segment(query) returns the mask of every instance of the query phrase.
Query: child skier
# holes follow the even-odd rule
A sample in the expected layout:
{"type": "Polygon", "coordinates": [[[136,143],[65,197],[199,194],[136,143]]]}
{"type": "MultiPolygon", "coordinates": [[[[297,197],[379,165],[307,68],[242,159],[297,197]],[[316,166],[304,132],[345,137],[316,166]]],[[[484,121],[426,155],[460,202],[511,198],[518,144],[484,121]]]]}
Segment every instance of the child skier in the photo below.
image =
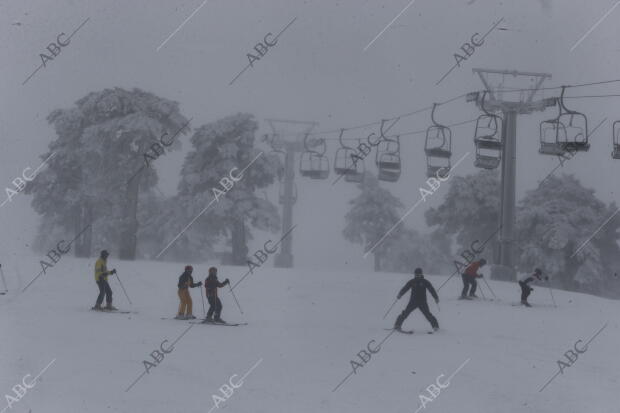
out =
{"type": "Polygon", "coordinates": [[[193,319],[197,318],[193,314],[193,305],[191,296],[188,289],[202,286],[202,282],[194,283],[193,276],[192,278],[193,266],[187,265],[179,278],[178,285],[178,295],[180,299],[180,303],[177,316],[174,318],[183,320],[188,319],[193,319]]]}
{"type": "Polygon", "coordinates": [[[231,283],[228,278],[223,281],[225,282],[219,282],[217,275],[217,268],[211,267],[209,270],[209,274],[205,281],[206,296],[210,307],[209,308],[205,322],[213,322],[225,324],[226,322],[221,319],[220,315],[223,307],[218,295],[217,289],[229,284],[231,283]]]}
{"type": "Polygon", "coordinates": [[[99,311],[105,310],[110,311],[116,311],[117,309],[112,304],[112,291],[108,282],[108,275],[112,274],[116,274],[115,268],[110,271],[107,270],[107,259],[109,255],[108,250],[101,250],[100,257],[95,264],[95,280],[99,289],[99,294],[97,298],[95,306],[91,309],[99,311]],[[106,301],[106,307],[102,308],[101,305],[105,295],[106,301]]]}
{"type": "Polygon", "coordinates": [[[440,301],[434,288],[430,282],[424,278],[422,268],[416,268],[414,272],[415,277],[408,282],[406,284],[398,293],[397,298],[399,299],[411,288],[411,295],[408,305],[398,317],[395,322],[394,329],[401,331],[402,324],[409,314],[417,308],[419,309],[430,323],[434,331],[438,330],[439,326],[437,320],[430,311],[428,306],[426,294],[427,290],[429,291],[437,303],[440,301]]]}
{"type": "Polygon", "coordinates": [[[477,298],[477,295],[475,294],[477,287],[477,283],[476,278],[480,278],[483,276],[477,273],[480,268],[486,264],[486,259],[480,259],[479,261],[475,261],[468,266],[465,271],[462,275],[463,287],[460,299],[466,299],[477,298]],[[468,288],[471,284],[471,289],[468,288]],[[469,296],[467,293],[469,289],[469,296]]]}
{"type": "MultiPolygon", "coordinates": [[[[521,288],[521,304],[527,307],[531,307],[527,300],[528,297],[533,290],[528,284],[529,283],[535,280],[542,281],[542,271],[538,268],[536,268],[533,274],[529,275],[527,273],[522,275],[518,276],[518,282],[521,288]]],[[[545,275],[544,280],[548,281],[549,277],[545,275]]]]}

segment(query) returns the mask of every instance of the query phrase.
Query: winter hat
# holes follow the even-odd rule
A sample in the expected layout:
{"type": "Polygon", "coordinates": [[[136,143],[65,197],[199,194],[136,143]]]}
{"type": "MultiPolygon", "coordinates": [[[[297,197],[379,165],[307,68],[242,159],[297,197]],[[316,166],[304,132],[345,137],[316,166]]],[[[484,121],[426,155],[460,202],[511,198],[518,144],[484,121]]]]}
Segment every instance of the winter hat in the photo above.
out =
{"type": "Polygon", "coordinates": [[[539,275],[542,275],[542,272],[540,268],[535,268],[535,271],[534,272],[539,275]]]}
{"type": "Polygon", "coordinates": [[[417,276],[422,276],[423,274],[423,270],[419,267],[414,270],[414,274],[417,276]]]}
{"type": "Polygon", "coordinates": [[[187,265],[185,268],[185,272],[191,272],[193,271],[193,267],[191,265],[187,265]]]}
{"type": "Polygon", "coordinates": [[[481,265],[485,265],[487,262],[483,257],[481,260],[480,258],[480,263],[481,265]]]}
{"type": "Polygon", "coordinates": [[[209,273],[210,275],[213,274],[217,274],[217,268],[215,267],[210,267],[209,269],[209,273]]]}
{"type": "Polygon", "coordinates": [[[102,250],[100,254],[102,258],[103,257],[106,258],[107,256],[108,258],[109,254],[107,250],[102,250]]]}

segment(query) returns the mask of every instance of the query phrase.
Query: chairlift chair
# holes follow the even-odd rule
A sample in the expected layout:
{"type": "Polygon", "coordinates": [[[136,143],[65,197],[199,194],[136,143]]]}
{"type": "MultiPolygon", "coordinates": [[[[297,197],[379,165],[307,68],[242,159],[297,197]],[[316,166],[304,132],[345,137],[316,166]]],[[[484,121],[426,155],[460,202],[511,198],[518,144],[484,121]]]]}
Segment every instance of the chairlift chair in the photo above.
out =
{"type": "Polygon", "coordinates": [[[378,179],[387,182],[396,182],[400,178],[401,172],[400,141],[398,136],[392,139],[384,135],[383,128],[386,121],[382,119],[380,130],[381,138],[377,144],[375,162],[378,169],[378,179]]]}
{"type": "Polygon", "coordinates": [[[540,125],[540,138],[541,146],[539,150],[540,154],[557,155],[561,155],[568,151],[572,152],[589,150],[588,136],[587,117],[583,114],[579,112],[567,109],[564,103],[564,95],[566,86],[562,86],[562,91],[560,97],[556,100],[559,110],[558,116],[556,118],[544,121],[540,125]]]}
{"type": "Polygon", "coordinates": [[[305,151],[301,154],[299,171],[301,176],[308,177],[312,179],[327,179],[330,171],[329,160],[325,155],[326,149],[326,143],[324,139],[318,140],[318,145],[322,145],[323,150],[320,152],[308,147],[308,134],[305,135],[304,142],[305,151]]]}
{"type": "Polygon", "coordinates": [[[620,121],[615,121],[613,124],[613,145],[612,158],[616,159],[620,159],[620,121]]]}
{"type": "Polygon", "coordinates": [[[449,173],[451,166],[451,140],[452,136],[449,128],[436,122],[434,115],[437,104],[434,102],[431,114],[431,119],[433,123],[426,131],[425,146],[425,152],[427,159],[427,177],[435,177],[439,172],[443,170],[445,174],[449,173]]]}
{"type": "Polygon", "coordinates": [[[343,142],[342,138],[344,129],[342,129],[339,136],[339,140],[341,147],[336,150],[334,162],[334,172],[339,175],[344,175],[347,182],[361,182],[364,171],[364,163],[362,157],[359,156],[356,149],[346,146],[343,142]]]}
{"type": "Polygon", "coordinates": [[[481,100],[481,108],[484,113],[477,118],[474,139],[476,151],[476,157],[474,164],[476,167],[486,169],[496,169],[499,165],[501,160],[502,142],[502,117],[489,113],[484,104],[487,92],[485,91],[481,100]]]}

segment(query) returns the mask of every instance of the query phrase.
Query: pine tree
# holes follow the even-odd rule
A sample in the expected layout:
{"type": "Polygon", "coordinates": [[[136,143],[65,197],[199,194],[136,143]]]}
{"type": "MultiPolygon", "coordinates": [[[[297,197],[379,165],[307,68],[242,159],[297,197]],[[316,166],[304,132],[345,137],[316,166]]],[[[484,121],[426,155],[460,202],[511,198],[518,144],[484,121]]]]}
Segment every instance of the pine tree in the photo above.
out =
{"type": "Polygon", "coordinates": [[[400,222],[382,241],[382,239],[401,218],[397,210],[403,207],[401,201],[385,189],[380,187],[376,177],[367,172],[362,182],[358,184],[361,194],[350,202],[351,208],[345,217],[346,226],[343,231],[344,238],[350,242],[363,245],[364,251],[368,252],[371,248],[374,256],[374,271],[382,271],[382,258],[386,253],[389,242],[385,243],[389,237],[394,237],[403,226],[400,222]]]}
{"type": "Polygon", "coordinates": [[[75,108],[54,110],[48,117],[48,122],[55,127],[57,138],[49,144],[49,151],[42,158],[55,154],[49,163],[48,171],[26,188],[27,192],[34,194],[33,208],[47,219],[44,227],[59,227],[76,235],[82,230],[85,234],[76,240],[76,256],[88,256],[92,250],[117,243],[121,258],[134,259],[136,254],[138,223],[137,217],[139,194],[153,188],[157,181],[156,170],[145,164],[145,154],[152,153],[153,145],[165,136],[165,141],[171,143],[167,150],[180,148],[178,136],[172,141],[172,135],[187,133],[187,120],[180,114],[177,103],[156,96],[138,89],[130,91],[118,88],[91,93],[77,101],[75,108]]]}
{"type": "Polygon", "coordinates": [[[233,264],[245,266],[248,253],[247,241],[252,237],[251,228],[275,232],[280,229],[280,221],[276,206],[266,200],[255,195],[256,190],[273,184],[281,167],[279,157],[266,154],[254,147],[256,133],[258,126],[252,115],[239,113],[202,126],[196,130],[191,140],[194,149],[187,154],[181,173],[181,180],[178,186],[178,202],[185,206],[190,214],[196,217],[207,205],[212,204],[202,217],[196,221],[188,231],[188,237],[201,237],[208,243],[212,243],[213,237],[225,237],[230,240],[233,264]]]}

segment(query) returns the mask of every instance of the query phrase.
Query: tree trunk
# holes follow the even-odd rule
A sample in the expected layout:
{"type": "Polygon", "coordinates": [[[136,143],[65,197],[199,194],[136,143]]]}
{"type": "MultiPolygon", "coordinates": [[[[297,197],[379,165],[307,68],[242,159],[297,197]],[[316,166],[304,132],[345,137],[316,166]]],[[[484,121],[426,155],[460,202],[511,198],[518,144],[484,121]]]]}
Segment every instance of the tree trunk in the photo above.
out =
{"type": "Polygon", "coordinates": [[[75,238],[74,245],[75,245],[74,252],[75,257],[81,257],[85,258],[90,256],[92,249],[92,207],[87,203],[79,207],[75,210],[74,227],[75,238]],[[81,233],[81,236],[77,236],[81,233]]]}
{"type": "Polygon", "coordinates": [[[232,238],[231,242],[232,246],[232,260],[234,265],[245,265],[246,263],[248,252],[248,248],[246,244],[246,240],[245,225],[243,220],[233,222],[233,227],[231,232],[232,238]]]}
{"type": "Polygon", "coordinates": [[[126,193],[125,204],[123,210],[123,228],[121,231],[119,258],[126,260],[135,260],[136,256],[138,220],[137,219],[137,210],[140,179],[132,179],[128,186],[126,193]]]}

